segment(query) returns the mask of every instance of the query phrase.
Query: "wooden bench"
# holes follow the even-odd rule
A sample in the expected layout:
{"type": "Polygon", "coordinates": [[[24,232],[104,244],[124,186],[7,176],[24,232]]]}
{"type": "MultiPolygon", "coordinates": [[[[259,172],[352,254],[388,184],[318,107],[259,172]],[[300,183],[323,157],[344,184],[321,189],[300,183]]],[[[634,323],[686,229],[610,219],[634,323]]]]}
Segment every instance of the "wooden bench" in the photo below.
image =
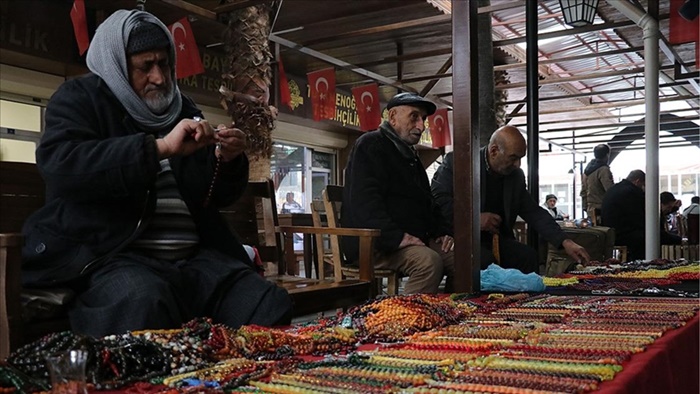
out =
{"type": "MultiPolygon", "coordinates": [[[[21,231],[22,225],[28,216],[42,206],[45,200],[45,185],[34,163],[0,162],[0,359],[6,358],[11,351],[48,333],[71,329],[64,306],[71,300],[64,289],[48,289],[61,297],[53,297],[60,304],[55,306],[54,315],[48,317],[28,316],[22,304],[22,297],[30,292],[21,286],[21,249],[23,242],[21,231]]],[[[259,182],[250,182],[244,197],[229,207],[222,209],[222,213],[231,228],[239,235],[243,242],[257,247],[262,258],[278,265],[278,270],[267,278],[288,290],[295,304],[295,314],[300,315],[334,309],[362,303],[372,296],[373,273],[370,264],[372,239],[380,234],[378,230],[362,230],[352,231],[343,229],[343,235],[361,237],[363,244],[369,244],[365,259],[368,266],[358,280],[332,281],[315,281],[287,275],[281,239],[283,234],[304,233],[315,233],[329,231],[312,227],[278,227],[274,202],[274,189],[270,180],[259,182]]]]}
{"type": "Polygon", "coordinates": [[[685,259],[689,261],[700,261],[700,245],[689,245],[685,244],[683,245],[661,245],[661,258],[666,259],[672,260],[685,259]]]}

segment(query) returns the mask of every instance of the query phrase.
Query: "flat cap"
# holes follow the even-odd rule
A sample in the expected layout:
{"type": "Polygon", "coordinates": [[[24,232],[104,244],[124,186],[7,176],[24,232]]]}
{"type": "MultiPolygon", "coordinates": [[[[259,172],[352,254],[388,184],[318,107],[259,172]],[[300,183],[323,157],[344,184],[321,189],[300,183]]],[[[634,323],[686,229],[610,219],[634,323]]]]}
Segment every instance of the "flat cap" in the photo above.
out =
{"type": "Polygon", "coordinates": [[[425,109],[428,116],[433,115],[436,110],[436,105],[432,102],[424,98],[417,94],[409,92],[405,92],[395,95],[388,103],[386,109],[388,110],[394,107],[403,105],[407,105],[421,108],[425,109]]]}

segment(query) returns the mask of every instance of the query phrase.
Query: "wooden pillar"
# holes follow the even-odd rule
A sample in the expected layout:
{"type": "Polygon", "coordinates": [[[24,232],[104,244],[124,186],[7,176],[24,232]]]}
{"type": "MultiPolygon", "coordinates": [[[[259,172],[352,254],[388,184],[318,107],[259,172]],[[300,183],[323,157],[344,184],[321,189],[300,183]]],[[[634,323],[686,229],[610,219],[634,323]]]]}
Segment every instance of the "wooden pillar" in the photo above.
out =
{"type": "MultiPolygon", "coordinates": [[[[535,201],[539,203],[539,178],[538,174],[539,168],[539,97],[538,92],[539,86],[538,63],[538,2],[534,1],[530,1],[526,3],[526,41],[527,45],[526,52],[527,110],[527,140],[528,144],[527,148],[528,166],[528,191],[535,201]]],[[[532,227],[528,225],[528,245],[538,251],[539,247],[539,237],[532,227]]]]}
{"type": "Polygon", "coordinates": [[[480,202],[479,131],[478,106],[478,71],[477,18],[478,2],[472,1],[452,0],[453,101],[454,145],[454,192],[455,278],[455,292],[478,293],[480,289],[480,239],[479,224],[480,202]]]}

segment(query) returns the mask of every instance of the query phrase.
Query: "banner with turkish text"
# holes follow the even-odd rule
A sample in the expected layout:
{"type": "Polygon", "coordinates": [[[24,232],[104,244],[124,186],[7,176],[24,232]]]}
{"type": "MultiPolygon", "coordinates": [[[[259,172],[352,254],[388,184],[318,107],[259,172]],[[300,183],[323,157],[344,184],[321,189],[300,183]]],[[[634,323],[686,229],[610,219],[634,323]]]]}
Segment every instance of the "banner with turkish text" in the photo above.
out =
{"type": "Polygon", "coordinates": [[[447,110],[445,107],[437,110],[434,114],[428,117],[429,130],[431,135],[432,145],[435,148],[443,147],[451,144],[451,140],[450,129],[447,110]]]}
{"type": "Polygon", "coordinates": [[[307,78],[309,87],[313,111],[313,118],[316,122],[322,119],[334,119],[336,107],[335,88],[335,71],[333,67],[312,72],[307,74],[307,78]]]}
{"type": "Polygon", "coordinates": [[[359,120],[361,130],[364,131],[376,130],[381,122],[381,116],[379,99],[378,86],[375,82],[371,84],[352,88],[352,94],[355,101],[356,109],[359,120]]]}
{"type": "Polygon", "coordinates": [[[278,74],[280,94],[280,104],[289,106],[290,109],[293,109],[291,102],[291,94],[287,77],[284,68],[281,57],[278,60],[278,74]]]}
{"type": "Polygon", "coordinates": [[[697,0],[671,0],[670,4],[669,27],[669,35],[668,39],[671,44],[679,44],[691,42],[697,42],[700,36],[699,18],[695,14],[693,20],[689,20],[680,15],[679,11],[686,2],[691,2],[697,0]]]}
{"type": "Polygon", "coordinates": [[[179,79],[203,73],[204,69],[196,42],[188,19],[185,17],[167,27],[173,38],[175,44],[176,60],[176,78],[179,79]]]}
{"type": "Polygon", "coordinates": [[[79,54],[82,56],[87,50],[89,46],[89,38],[85,5],[84,0],[74,0],[70,13],[70,15],[73,26],[74,33],[79,50],[79,54]]]}

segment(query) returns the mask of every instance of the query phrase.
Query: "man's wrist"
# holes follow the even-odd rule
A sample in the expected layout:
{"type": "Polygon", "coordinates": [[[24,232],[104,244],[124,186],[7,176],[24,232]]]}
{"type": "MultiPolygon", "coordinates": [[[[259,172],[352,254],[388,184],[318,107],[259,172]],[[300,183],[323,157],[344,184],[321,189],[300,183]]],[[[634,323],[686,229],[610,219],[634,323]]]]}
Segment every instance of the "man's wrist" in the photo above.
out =
{"type": "Polygon", "coordinates": [[[172,155],[169,144],[162,138],[160,138],[155,140],[157,153],[159,159],[163,159],[168,158],[172,155]]]}

